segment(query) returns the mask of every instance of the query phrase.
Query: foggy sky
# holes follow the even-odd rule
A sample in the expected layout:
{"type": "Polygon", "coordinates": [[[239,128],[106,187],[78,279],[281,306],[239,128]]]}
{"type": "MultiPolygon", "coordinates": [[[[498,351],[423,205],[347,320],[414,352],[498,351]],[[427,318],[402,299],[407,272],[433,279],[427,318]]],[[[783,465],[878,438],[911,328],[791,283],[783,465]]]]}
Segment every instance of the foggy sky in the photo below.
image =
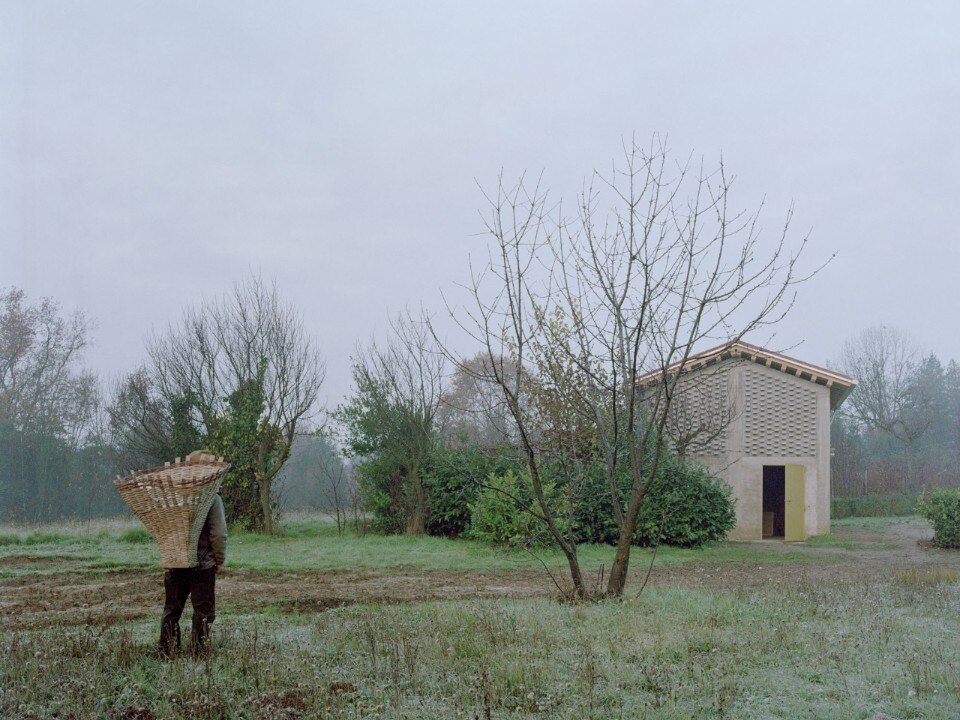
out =
{"type": "Polygon", "coordinates": [[[766,197],[765,227],[775,232],[791,202],[795,202],[795,239],[809,230],[811,259],[837,258],[802,290],[795,310],[777,329],[777,345],[818,365],[837,357],[843,340],[878,322],[909,330],[920,346],[944,359],[960,357],[960,258],[955,215],[960,195],[960,4],[942,3],[595,2],[585,3],[130,2],[73,3],[0,0],[0,287],[13,285],[85,311],[99,323],[86,362],[107,379],[142,362],[146,335],[177,320],[184,307],[215,295],[252,270],[277,279],[286,297],[301,308],[328,361],[327,401],[335,405],[349,388],[349,354],[406,304],[439,308],[439,291],[466,277],[468,256],[482,253],[479,184],[540,170],[555,195],[572,195],[592,168],[608,168],[626,137],[666,133],[674,152],[724,160],[737,177],[736,199],[748,208],[766,197]]]}

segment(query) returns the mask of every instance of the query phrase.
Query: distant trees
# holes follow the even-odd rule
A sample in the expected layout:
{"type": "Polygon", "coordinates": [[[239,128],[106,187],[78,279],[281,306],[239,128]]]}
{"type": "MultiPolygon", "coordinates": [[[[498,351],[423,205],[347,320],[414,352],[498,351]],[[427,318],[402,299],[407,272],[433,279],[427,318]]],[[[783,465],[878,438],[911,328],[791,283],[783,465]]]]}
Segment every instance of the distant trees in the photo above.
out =
{"type": "Polygon", "coordinates": [[[137,464],[167,460],[202,445],[226,457],[234,465],[224,484],[223,492],[229,515],[269,534],[273,532],[272,483],[290,454],[295,435],[313,415],[326,369],[296,310],[281,300],[276,286],[253,276],[235,284],[227,295],[186,311],[180,323],[148,342],[148,364],[121,381],[109,409],[110,427],[125,456],[137,460],[137,464]]]}
{"type": "Polygon", "coordinates": [[[350,469],[343,463],[339,450],[330,440],[330,431],[324,429],[296,436],[290,457],[284,466],[276,483],[276,492],[281,510],[307,509],[329,511],[335,511],[338,504],[345,510],[354,510],[355,483],[350,469]]]}
{"type": "Polygon", "coordinates": [[[858,380],[858,385],[834,419],[833,437],[836,453],[833,464],[834,495],[849,496],[890,492],[915,493],[924,485],[960,485],[960,366],[952,359],[945,367],[935,355],[923,355],[905,332],[892,328],[880,326],[869,328],[843,345],[839,366],[858,380]]]}
{"type": "Polygon", "coordinates": [[[840,355],[843,370],[856,378],[859,384],[847,402],[847,414],[865,426],[887,433],[908,445],[914,443],[930,425],[930,417],[926,406],[929,399],[918,386],[919,352],[905,333],[892,328],[879,326],[866,329],[857,338],[846,342],[840,355]]]}
{"type": "Polygon", "coordinates": [[[46,297],[34,305],[28,303],[22,290],[10,289],[0,295],[0,410],[7,421],[19,430],[46,432],[72,438],[82,435],[93,417],[96,403],[96,381],[93,375],[79,366],[81,355],[90,340],[91,324],[84,314],[78,311],[67,317],[62,315],[59,304],[46,297]]]}
{"type": "MultiPolygon", "coordinates": [[[[489,362],[481,352],[460,362],[460,366],[454,368],[438,410],[438,429],[444,441],[449,445],[493,449],[518,442],[512,419],[498,386],[482,379],[490,374],[485,365],[489,362]]],[[[509,375],[517,372],[508,359],[504,363],[505,372],[509,375]]]]}
{"type": "Polygon", "coordinates": [[[90,511],[102,503],[116,511],[120,503],[97,482],[110,474],[114,462],[100,423],[100,393],[96,377],[81,364],[83,350],[89,345],[92,325],[81,311],[66,315],[57,302],[46,297],[32,304],[21,289],[13,288],[0,292],[0,513],[10,519],[41,521],[90,511]]]}

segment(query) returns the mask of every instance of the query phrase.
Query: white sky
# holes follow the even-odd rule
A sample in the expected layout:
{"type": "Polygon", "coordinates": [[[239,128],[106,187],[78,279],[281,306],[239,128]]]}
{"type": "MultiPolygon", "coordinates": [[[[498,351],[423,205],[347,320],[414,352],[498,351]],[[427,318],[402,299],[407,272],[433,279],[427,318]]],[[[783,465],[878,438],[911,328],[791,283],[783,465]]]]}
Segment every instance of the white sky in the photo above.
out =
{"type": "Polygon", "coordinates": [[[577,189],[590,169],[609,167],[624,136],[667,133],[674,151],[723,158],[738,178],[738,199],[748,207],[767,197],[766,226],[774,231],[793,200],[797,236],[811,229],[811,257],[839,256],[802,291],[798,306],[778,330],[778,345],[818,365],[838,355],[843,340],[878,322],[907,329],[922,347],[944,358],[960,358],[960,255],[955,216],[960,190],[960,8],[957,2],[701,2],[482,3],[46,2],[0,0],[0,287],[13,285],[87,311],[99,324],[87,363],[107,377],[138,365],[147,333],[177,319],[184,306],[221,291],[252,269],[275,279],[302,310],[328,361],[327,399],[334,405],[349,388],[349,354],[404,304],[439,306],[438,291],[466,277],[468,255],[481,252],[478,181],[490,186],[502,166],[507,177],[542,169],[555,195],[577,189]]]}

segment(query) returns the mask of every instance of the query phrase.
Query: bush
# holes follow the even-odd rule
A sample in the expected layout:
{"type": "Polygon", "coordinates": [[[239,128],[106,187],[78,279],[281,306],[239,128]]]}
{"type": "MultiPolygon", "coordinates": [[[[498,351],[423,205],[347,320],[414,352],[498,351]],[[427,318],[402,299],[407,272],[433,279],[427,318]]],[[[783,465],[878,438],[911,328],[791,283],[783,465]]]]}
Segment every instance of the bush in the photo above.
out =
{"type": "MultiPolygon", "coordinates": [[[[471,507],[471,522],[467,537],[481,541],[518,546],[525,545],[548,545],[553,540],[543,522],[526,511],[514,498],[531,507],[534,501],[529,479],[525,473],[519,475],[509,469],[504,475],[490,475],[471,507]]],[[[555,487],[552,483],[544,482],[543,489],[548,502],[552,504],[559,503],[555,487]]]]}
{"type": "Polygon", "coordinates": [[[660,543],[683,547],[695,547],[723,539],[736,523],[732,490],[724,481],[712,476],[703,466],[683,463],[675,459],[668,458],[661,462],[657,475],[641,506],[635,540],[639,545],[650,545],[660,543]]]}
{"type": "MultiPolygon", "coordinates": [[[[735,525],[734,499],[731,488],[699,465],[687,464],[669,456],[661,460],[657,475],[641,506],[634,542],[640,545],[655,545],[658,533],[661,543],[685,547],[693,547],[722,539],[735,525]]],[[[574,517],[578,542],[615,544],[619,532],[614,517],[608,480],[602,467],[598,465],[587,472],[576,507],[574,517]]],[[[618,483],[623,498],[628,496],[630,480],[626,468],[618,483]]]]}
{"type": "Polygon", "coordinates": [[[426,526],[428,534],[455,538],[465,533],[470,526],[472,507],[476,502],[480,492],[481,481],[492,476],[501,476],[512,470],[517,476],[524,471],[524,466],[511,449],[487,452],[474,448],[459,448],[440,446],[435,449],[421,470],[427,493],[428,515],[426,526]]]}
{"type": "Polygon", "coordinates": [[[954,488],[940,488],[922,493],[917,503],[916,509],[919,514],[932,523],[934,530],[933,545],[944,548],[960,548],[960,489],[954,488]]]}
{"type": "MultiPolygon", "coordinates": [[[[696,547],[722,539],[736,525],[732,488],[699,465],[685,464],[669,457],[662,461],[656,477],[641,506],[634,542],[640,545],[665,544],[683,547],[696,547]]],[[[505,544],[547,544],[552,541],[544,524],[519,506],[506,493],[519,498],[525,503],[534,504],[527,472],[509,472],[491,476],[471,507],[471,524],[467,535],[474,539],[505,544]]],[[[601,465],[584,468],[579,495],[574,499],[573,528],[577,543],[615,543],[618,532],[613,513],[609,487],[601,465]]],[[[565,500],[556,468],[545,466],[541,468],[544,478],[544,491],[558,521],[564,524],[567,514],[562,508],[565,500]]],[[[629,480],[625,475],[619,483],[624,489],[629,480]]]]}
{"type": "Polygon", "coordinates": [[[375,531],[386,534],[397,534],[404,531],[404,492],[403,477],[400,470],[388,455],[372,455],[357,462],[354,468],[355,477],[358,483],[362,500],[362,508],[372,514],[373,518],[372,526],[375,531]]]}

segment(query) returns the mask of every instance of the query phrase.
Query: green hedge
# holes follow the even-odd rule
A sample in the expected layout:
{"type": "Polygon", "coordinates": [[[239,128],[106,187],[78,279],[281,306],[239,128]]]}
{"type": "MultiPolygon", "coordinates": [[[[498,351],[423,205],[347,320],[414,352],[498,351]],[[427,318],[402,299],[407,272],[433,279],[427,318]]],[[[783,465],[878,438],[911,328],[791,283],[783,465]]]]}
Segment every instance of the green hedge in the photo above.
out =
{"type": "Polygon", "coordinates": [[[682,547],[698,547],[724,538],[736,524],[734,500],[730,486],[712,475],[700,465],[684,464],[672,458],[660,463],[657,475],[641,506],[635,542],[642,545],[664,544],[682,547]]]}
{"type": "MultiPolygon", "coordinates": [[[[665,544],[684,547],[700,546],[723,538],[735,525],[734,501],[730,487],[710,474],[702,466],[683,463],[668,457],[661,464],[656,477],[641,506],[634,542],[640,545],[665,544]]],[[[504,544],[542,544],[550,541],[546,528],[508,496],[513,496],[533,506],[532,493],[527,472],[510,472],[503,475],[491,475],[471,506],[471,525],[467,535],[475,539],[504,544]]],[[[544,491],[562,531],[566,532],[566,521],[572,514],[574,535],[578,543],[616,543],[617,535],[609,486],[600,467],[584,469],[577,496],[572,499],[573,513],[568,513],[567,499],[554,468],[544,468],[544,491]]],[[[625,489],[629,479],[623,476],[618,484],[625,489]]]]}
{"type": "Polygon", "coordinates": [[[914,515],[917,502],[917,494],[880,494],[874,493],[856,497],[834,497],[831,501],[831,518],[840,519],[851,517],[877,517],[914,515]]]}
{"type": "Polygon", "coordinates": [[[471,509],[477,500],[482,482],[491,476],[501,476],[511,471],[518,475],[524,472],[525,466],[512,449],[484,451],[478,449],[437,446],[422,469],[422,475],[427,491],[428,515],[426,526],[428,534],[455,538],[468,530],[471,520],[471,509]]]}
{"type": "MultiPolygon", "coordinates": [[[[548,545],[553,541],[545,524],[523,509],[523,505],[535,507],[531,484],[527,473],[516,474],[511,469],[502,475],[492,475],[484,482],[484,486],[470,507],[471,515],[470,526],[466,534],[468,538],[498,544],[506,544],[515,546],[548,545]]],[[[560,500],[553,483],[545,483],[543,489],[548,502],[559,510],[560,500]]],[[[554,517],[561,518],[563,513],[557,512],[554,517]]],[[[566,526],[562,525],[561,531],[566,533],[566,526]]]]}
{"type": "Polygon", "coordinates": [[[934,529],[934,545],[944,548],[960,548],[960,489],[954,488],[938,488],[922,493],[916,505],[917,512],[932,523],[934,529]]]}

